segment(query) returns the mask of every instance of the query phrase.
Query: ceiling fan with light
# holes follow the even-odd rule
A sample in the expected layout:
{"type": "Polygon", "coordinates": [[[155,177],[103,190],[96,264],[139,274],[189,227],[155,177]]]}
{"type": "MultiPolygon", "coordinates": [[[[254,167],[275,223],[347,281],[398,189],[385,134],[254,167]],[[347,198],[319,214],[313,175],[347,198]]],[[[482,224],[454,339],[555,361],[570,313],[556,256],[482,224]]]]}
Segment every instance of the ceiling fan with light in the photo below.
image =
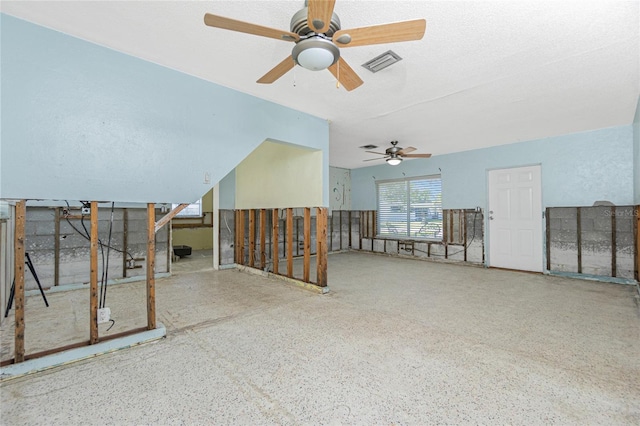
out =
{"type": "Polygon", "coordinates": [[[296,43],[290,55],[259,79],[258,83],[269,84],[274,82],[297,65],[313,71],[328,69],[346,90],[350,91],[360,86],[363,82],[357,74],[340,55],[340,48],[352,47],[406,41],[419,40],[424,36],[426,21],[421,19],[363,27],[346,30],[341,29],[340,21],[334,10],[335,0],[307,0],[305,7],[293,15],[290,26],[291,31],[284,31],[207,13],[204,17],[204,22],[208,26],[271,38],[296,43]]]}
{"type": "Polygon", "coordinates": [[[376,152],[374,151],[367,151],[365,152],[376,154],[384,156],[383,157],[364,160],[362,161],[373,161],[377,160],[386,159],[387,164],[394,166],[400,164],[404,158],[430,158],[432,154],[409,154],[417,149],[413,147],[402,148],[397,146],[398,141],[391,141],[392,147],[386,149],[385,153],[376,152]]]}

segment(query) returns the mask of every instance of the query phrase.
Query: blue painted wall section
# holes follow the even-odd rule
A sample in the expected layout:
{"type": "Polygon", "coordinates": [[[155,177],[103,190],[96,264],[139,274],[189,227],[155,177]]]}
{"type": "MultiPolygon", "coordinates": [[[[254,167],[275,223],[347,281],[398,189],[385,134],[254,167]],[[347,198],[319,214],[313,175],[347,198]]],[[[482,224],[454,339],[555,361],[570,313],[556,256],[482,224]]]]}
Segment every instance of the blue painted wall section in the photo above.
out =
{"type": "Polygon", "coordinates": [[[435,174],[442,175],[443,209],[472,208],[477,206],[487,208],[487,170],[541,164],[542,170],[542,189],[543,207],[566,206],[588,206],[599,200],[606,200],[619,205],[631,205],[634,199],[634,141],[632,125],[628,125],[488,148],[407,161],[393,167],[386,164],[352,170],[352,208],[356,210],[376,209],[376,195],[375,180],[379,180],[435,174]]]}
{"type": "Polygon", "coordinates": [[[278,105],[54,31],[1,14],[2,106],[0,198],[93,199],[126,202],[192,202],[232,171],[238,163],[265,140],[270,138],[322,150],[324,154],[324,203],[328,206],[328,156],[329,128],[325,120],[278,105]],[[205,173],[209,173],[210,183],[204,184],[205,173]]]}
{"type": "Polygon", "coordinates": [[[633,124],[633,144],[634,178],[634,205],[640,205],[640,96],[638,100],[635,114],[633,124]]]}

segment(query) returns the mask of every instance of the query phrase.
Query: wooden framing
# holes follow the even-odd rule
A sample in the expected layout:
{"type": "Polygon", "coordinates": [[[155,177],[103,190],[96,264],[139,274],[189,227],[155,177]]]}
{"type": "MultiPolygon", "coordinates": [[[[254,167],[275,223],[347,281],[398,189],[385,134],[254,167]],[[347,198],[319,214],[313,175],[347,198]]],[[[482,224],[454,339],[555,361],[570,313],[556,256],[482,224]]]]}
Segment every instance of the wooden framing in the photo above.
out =
{"type": "Polygon", "coordinates": [[[279,274],[279,216],[279,212],[277,208],[272,210],[272,253],[273,269],[273,273],[279,274]]]}
{"type": "Polygon", "coordinates": [[[310,208],[306,207],[304,209],[303,236],[304,240],[303,246],[304,248],[303,255],[303,282],[309,282],[310,278],[310,253],[311,227],[311,223],[310,208]]]}
{"type": "Polygon", "coordinates": [[[239,264],[244,265],[245,261],[245,222],[246,222],[244,210],[238,210],[238,219],[236,227],[238,232],[238,236],[236,246],[237,244],[238,258],[236,261],[239,264]]]}
{"type": "Polygon", "coordinates": [[[14,252],[14,277],[15,291],[14,295],[15,311],[15,352],[14,359],[16,363],[25,361],[25,320],[24,313],[25,309],[24,286],[25,245],[24,243],[25,235],[26,205],[26,200],[21,200],[16,203],[15,210],[14,252]]]}
{"type": "Polygon", "coordinates": [[[147,203],[147,250],[146,273],[147,318],[147,329],[152,330],[156,328],[155,294],[155,234],[156,230],[155,215],[155,207],[153,203],[147,203]]]}
{"type": "Polygon", "coordinates": [[[154,232],[157,232],[172,219],[179,213],[187,207],[190,205],[188,203],[184,203],[179,205],[164,216],[156,223],[154,225],[154,232]]]}
{"type": "Polygon", "coordinates": [[[255,267],[255,210],[250,208],[249,213],[249,267],[255,267]]]}
{"type": "Polygon", "coordinates": [[[317,208],[316,224],[316,243],[317,247],[316,252],[316,271],[317,275],[316,284],[321,287],[326,287],[327,285],[327,221],[328,212],[327,208],[317,208]]]}
{"type": "Polygon", "coordinates": [[[97,343],[99,339],[98,332],[97,314],[98,306],[98,209],[97,202],[91,200],[90,207],[90,220],[91,224],[90,229],[90,316],[90,334],[89,343],[93,344],[97,343]]]}
{"type": "Polygon", "coordinates": [[[260,269],[264,269],[266,265],[266,209],[260,209],[259,217],[260,221],[260,269]]]}
{"type": "Polygon", "coordinates": [[[60,208],[56,207],[54,210],[54,240],[54,286],[59,286],[60,254],[60,208]]]}
{"type": "Polygon", "coordinates": [[[293,220],[293,208],[287,208],[286,216],[287,238],[287,276],[293,279],[293,220]]]}

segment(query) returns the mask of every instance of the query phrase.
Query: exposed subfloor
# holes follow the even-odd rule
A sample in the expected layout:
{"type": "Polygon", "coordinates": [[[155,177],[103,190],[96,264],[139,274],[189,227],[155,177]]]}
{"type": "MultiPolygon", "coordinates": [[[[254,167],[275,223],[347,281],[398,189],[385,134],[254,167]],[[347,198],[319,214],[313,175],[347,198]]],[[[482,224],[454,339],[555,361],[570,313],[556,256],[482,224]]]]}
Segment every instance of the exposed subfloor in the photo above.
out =
{"type": "MultiPolygon", "coordinates": [[[[231,270],[184,273],[157,281],[158,320],[167,326],[167,339],[1,383],[1,424],[472,424],[640,424],[640,319],[634,287],[358,253],[329,255],[329,294],[317,295],[277,280],[231,270]]],[[[128,283],[109,288],[111,308],[119,326],[144,323],[145,309],[132,308],[144,292],[144,283],[128,283]]],[[[38,315],[47,315],[36,295],[27,304],[27,336],[51,330],[37,325],[38,315]]],[[[74,306],[77,293],[87,303],[80,291],[51,294],[51,306],[74,306]]],[[[82,327],[89,320],[81,315],[64,320],[82,327]]],[[[4,343],[11,325],[7,320],[2,327],[4,343]]]]}

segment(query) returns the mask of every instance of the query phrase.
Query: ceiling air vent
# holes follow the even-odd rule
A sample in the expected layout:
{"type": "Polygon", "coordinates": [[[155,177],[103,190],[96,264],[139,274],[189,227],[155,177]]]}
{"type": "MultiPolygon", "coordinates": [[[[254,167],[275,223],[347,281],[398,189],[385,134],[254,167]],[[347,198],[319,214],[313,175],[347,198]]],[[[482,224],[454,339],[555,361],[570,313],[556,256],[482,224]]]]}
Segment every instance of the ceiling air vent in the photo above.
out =
{"type": "Polygon", "coordinates": [[[364,64],[362,66],[372,72],[375,73],[403,59],[393,51],[390,50],[370,60],[364,64]]]}
{"type": "Polygon", "coordinates": [[[368,144],[369,145],[360,146],[360,148],[370,150],[370,149],[374,149],[378,147],[376,145],[368,144]]]}

